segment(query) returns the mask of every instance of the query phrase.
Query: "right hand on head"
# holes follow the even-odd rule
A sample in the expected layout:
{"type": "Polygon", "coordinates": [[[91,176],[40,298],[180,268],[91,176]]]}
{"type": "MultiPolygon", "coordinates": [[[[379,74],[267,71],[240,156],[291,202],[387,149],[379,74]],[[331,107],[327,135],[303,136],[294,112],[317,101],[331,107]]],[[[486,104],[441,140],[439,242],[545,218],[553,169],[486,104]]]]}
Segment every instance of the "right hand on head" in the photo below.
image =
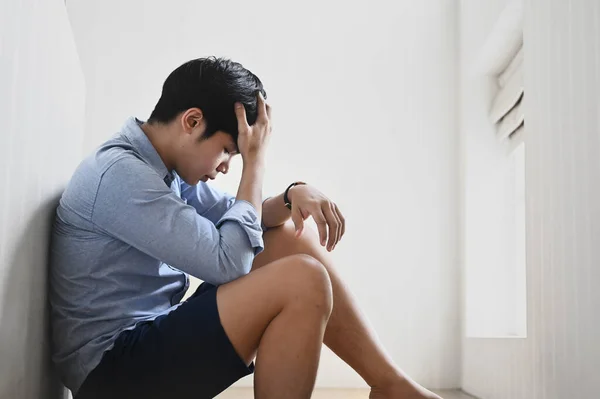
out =
{"type": "Polygon", "coordinates": [[[264,156],[272,128],[271,123],[271,107],[266,102],[260,92],[257,95],[257,100],[258,116],[255,123],[251,126],[248,125],[244,106],[240,103],[235,103],[235,111],[238,122],[238,149],[244,161],[252,161],[260,158],[264,156]]]}

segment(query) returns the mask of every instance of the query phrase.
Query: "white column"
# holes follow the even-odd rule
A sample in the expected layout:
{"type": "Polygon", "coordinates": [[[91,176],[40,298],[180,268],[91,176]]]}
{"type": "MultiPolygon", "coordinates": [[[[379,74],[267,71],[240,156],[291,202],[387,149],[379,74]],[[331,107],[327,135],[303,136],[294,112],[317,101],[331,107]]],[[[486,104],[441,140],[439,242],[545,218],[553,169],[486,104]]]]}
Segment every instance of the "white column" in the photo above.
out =
{"type": "Polygon", "coordinates": [[[46,267],[50,225],[59,194],[80,159],[83,140],[84,81],[63,0],[1,0],[0,5],[0,275],[0,398],[15,398],[32,399],[61,397],[64,393],[49,365],[49,343],[47,333],[46,267]]]}
{"type": "Polygon", "coordinates": [[[531,360],[534,373],[535,397],[542,399],[589,398],[598,396],[596,374],[600,369],[600,290],[600,140],[600,3],[596,0],[528,0],[527,4],[525,37],[527,156],[528,213],[529,323],[533,342],[531,360]]]}

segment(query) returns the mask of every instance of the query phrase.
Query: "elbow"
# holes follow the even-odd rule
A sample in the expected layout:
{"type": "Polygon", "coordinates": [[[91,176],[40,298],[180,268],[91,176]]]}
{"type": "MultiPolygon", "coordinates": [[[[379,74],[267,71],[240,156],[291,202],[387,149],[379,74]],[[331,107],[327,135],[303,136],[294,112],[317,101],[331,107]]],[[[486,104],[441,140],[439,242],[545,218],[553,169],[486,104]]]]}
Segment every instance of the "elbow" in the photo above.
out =
{"type": "Polygon", "coordinates": [[[260,230],[250,230],[236,223],[230,222],[223,224],[220,229],[221,237],[219,244],[215,248],[218,252],[219,278],[221,284],[233,281],[250,273],[255,256],[263,250],[264,246],[260,230]]]}
{"type": "Polygon", "coordinates": [[[217,285],[225,284],[238,279],[250,273],[254,258],[254,253],[249,251],[245,251],[241,254],[236,254],[236,256],[230,256],[224,252],[222,255],[219,264],[220,271],[217,283],[217,285]]]}

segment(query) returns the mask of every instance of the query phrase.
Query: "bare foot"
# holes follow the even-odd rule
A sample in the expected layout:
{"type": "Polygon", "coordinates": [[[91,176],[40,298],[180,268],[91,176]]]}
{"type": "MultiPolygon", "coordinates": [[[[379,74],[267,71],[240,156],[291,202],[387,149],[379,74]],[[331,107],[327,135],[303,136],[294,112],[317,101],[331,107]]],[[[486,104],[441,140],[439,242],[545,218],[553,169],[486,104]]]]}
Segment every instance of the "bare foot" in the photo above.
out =
{"type": "Polygon", "coordinates": [[[401,379],[382,386],[372,387],[369,399],[442,399],[441,397],[429,391],[410,379],[401,379]]]}

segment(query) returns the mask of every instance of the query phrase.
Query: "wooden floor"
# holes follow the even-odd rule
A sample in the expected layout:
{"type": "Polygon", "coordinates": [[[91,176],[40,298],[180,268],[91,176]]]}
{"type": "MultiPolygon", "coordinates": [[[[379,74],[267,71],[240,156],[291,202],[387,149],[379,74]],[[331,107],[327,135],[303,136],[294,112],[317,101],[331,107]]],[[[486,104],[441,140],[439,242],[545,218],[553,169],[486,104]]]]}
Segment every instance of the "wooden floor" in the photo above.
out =
{"type": "MultiPolygon", "coordinates": [[[[341,389],[318,389],[312,394],[312,399],[368,399],[369,391],[360,389],[351,390],[341,389]]],[[[218,399],[253,399],[253,395],[252,388],[231,388],[215,398],[218,399]]],[[[444,398],[442,399],[474,399],[470,396],[456,391],[442,391],[436,392],[444,398]]]]}

